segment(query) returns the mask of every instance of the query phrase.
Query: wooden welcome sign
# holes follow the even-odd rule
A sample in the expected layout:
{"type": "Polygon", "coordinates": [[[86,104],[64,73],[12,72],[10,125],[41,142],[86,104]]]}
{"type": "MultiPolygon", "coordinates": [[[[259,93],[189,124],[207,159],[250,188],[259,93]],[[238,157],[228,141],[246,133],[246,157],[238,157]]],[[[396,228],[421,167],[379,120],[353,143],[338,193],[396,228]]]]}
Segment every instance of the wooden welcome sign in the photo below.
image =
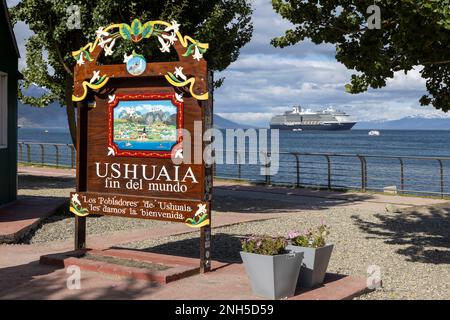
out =
{"type": "Polygon", "coordinates": [[[209,142],[203,142],[203,133],[212,126],[212,80],[203,57],[209,44],[201,43],[188,36],[181,36],[178,22],[150,21],[145,23],[135,20],[130,24],[115,24],[98,30],[96,40],[72,54],[77,61],[72,99],[78,105],[77,160],[77,192],[71,193],[70,210],[76,217],[76,249],[86,248],[86,217],[91,214],[171,221],[182,223],[191,228],[199,228],[201,232],[201,271],[210,270],[210,243],[212,168],[204,162],[203,156],[192,163],[186,159],[185,150],[194,150],[200,143],[202,154],[209,142]],[[124,55],[123,64],[103,65],[97,61],[103,55],[112,56],[117,41],[129,41],[137,43],[146,40],[156,40],[163,53],[175,49],[179,61],[169,62],[147,62],[144,56],[134,51],[124,55]]]}

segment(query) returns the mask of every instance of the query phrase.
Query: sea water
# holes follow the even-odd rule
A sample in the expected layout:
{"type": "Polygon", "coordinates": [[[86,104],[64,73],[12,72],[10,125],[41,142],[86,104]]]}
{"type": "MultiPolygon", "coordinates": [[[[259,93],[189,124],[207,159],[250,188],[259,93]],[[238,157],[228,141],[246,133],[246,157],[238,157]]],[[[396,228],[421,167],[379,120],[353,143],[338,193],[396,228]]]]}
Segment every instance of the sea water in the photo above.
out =
{"type": "MultiPolygon", "coordinates": [[[[367,180],[367,187],[381,190],[388,186],[401,187],[401,172],[400,159],[395,157],[450,157],[450,131],[402,130],[380,130],[381,136],[368,136],[369,130],[352,130],[344,132],[300,132],[280,131],[280,152],[287,153],[280,156],[279,171],[271,180],[280,183],[295,184],[300,180],[301,185],[313,185],[328,186],[328,166],[327,159],[323,156],[300,156],[300,179],[297,175],[296,159],[291,153],[321,153],[372,156],[387,156],[393,158],[371,157],[366,158],[367,180]]],[[[425,160],[403,159],[403,181],[405,190],[431,191],[437,194],[443,191],[450,194],[450,161],[442,161],[443,169],[441,173],[440,163],[436,160],[425,160]],[[443,183],[439,180],[443,172],[443,183]]],[[[331,158],[331,182],[334,187],[361,187],[361,160],[357,157],[335,156],[331,158]]],[[[42,129],[20,128],[19,133],[19,141],[71,144],[70,133],[65,129],[48,129],[48,133],[42,129]]],[[[226,164],[216,166],[216,175],[223,177],[235,178],[239,176],[244,179],[263,181],[265,177],[261,175],[260,166],[241,166],[226,164]]],[[[40,151],[36,148],[32,150],[37,159],[40,151]]],[[[225,144],[222,149],[230,149],[225,144]]]]}

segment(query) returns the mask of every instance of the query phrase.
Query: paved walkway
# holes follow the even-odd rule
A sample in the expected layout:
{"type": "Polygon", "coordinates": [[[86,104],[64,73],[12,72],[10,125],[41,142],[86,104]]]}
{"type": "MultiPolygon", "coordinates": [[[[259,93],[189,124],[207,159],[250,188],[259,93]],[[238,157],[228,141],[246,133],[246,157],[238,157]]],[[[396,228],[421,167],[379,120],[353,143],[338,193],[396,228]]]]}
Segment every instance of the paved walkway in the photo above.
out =
{"type": "Polygon", "coordinates": [[[76,171],[75,169],[71,169],[49,168],[45,167],[25,166],[19,166],[18,170],[18,174],[21,175],[27,175],[47,177],[56,177],[69,178],[73,177],[73,179],[76,175],[76,171]]]}
{"type": "Polygon", "coordinates": [[[68,200],[64,199],[41,197],[21,197],[12,203],[0,207],[0,243],[13,243],[18,241],[28,232],[36,228],[41,220],[56,212],[66,204],[68,200]]]}

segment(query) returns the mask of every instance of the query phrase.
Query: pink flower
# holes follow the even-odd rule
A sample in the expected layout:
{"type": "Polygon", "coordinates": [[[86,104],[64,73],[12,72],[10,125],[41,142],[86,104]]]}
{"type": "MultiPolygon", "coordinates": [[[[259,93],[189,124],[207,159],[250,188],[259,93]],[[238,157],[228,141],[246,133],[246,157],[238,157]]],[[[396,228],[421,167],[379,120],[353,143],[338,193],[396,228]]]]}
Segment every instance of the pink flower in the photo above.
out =
{"type": "Polygon", "coordinates": [[[300,233],[296,231],[290,231],[288,234],[288,239],[293,239],[301,235],[300,234],[300,233]]]}

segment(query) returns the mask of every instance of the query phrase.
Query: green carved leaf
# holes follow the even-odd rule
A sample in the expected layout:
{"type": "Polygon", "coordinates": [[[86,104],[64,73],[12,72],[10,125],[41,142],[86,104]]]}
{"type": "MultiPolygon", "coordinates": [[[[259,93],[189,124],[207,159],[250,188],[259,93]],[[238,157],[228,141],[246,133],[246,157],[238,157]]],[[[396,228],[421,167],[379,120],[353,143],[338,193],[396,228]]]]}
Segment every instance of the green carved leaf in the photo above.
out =
{"type": "Polygon", "coordinates": [[[90,54],[87,50],[83,50],[82,53],[83,55],[84,53],[84,57],[89,61],[92,62],[93,60],[90,54]]]}
{"type": "Polygon", "coordinates": [[[186,57],[190,56],[193,52],[194,48],[194,44],[190,44],[187,49],[185,53],[184,52],[183,56],[186,57]]]}
{"type": "Polygon", "coordinates": [[[137,36],[141,34],[143,28],[141,23],[138,19],[134,19],[131,25],[131,29],[134,36],[137,36]]]}
{"type": "Polygon", "coordinates": [[[121,35],[123,39],[127,40],[131,40],[132,38],[132,31],[129,25],[125,24],[121,24],[119,28],[120,35],[121,35]]]}
{"type": "Polygon", "coordinates": [[[151,35],[153,31],[153,28],[149,21],[143,25],[142,33],[142,37],[145,38],[149,38],[151,35]]]}
{"type": "Polygon", "coordinates": [[[174,81],[180,83],[182,82],[170,72],[168,72],[169,77],[174,81]]]}
{"type": "Polygon", "coordinates": [[[205,220],[206,220],[207,216],[207,214],[204,214],[204,216],[203,214],[197,222],[197,224],[199,224],[205,220]]]}
{"type": "Polygon", "coordinates": [[[194,219],[190,218],[189,217],[186,221],[187,223],[196,224],[196,221],[194,219]]]}

